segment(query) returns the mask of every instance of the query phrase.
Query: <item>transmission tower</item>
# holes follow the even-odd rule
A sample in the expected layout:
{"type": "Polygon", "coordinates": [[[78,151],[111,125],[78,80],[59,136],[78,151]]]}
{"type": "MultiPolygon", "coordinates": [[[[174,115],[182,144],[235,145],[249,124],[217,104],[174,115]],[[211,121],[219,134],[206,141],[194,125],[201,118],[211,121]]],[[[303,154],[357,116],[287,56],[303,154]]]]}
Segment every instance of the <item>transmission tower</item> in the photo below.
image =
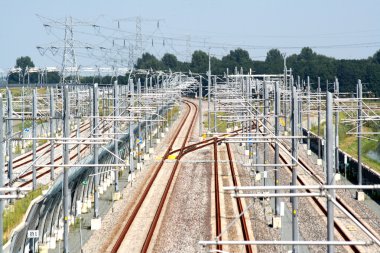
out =
{"type": "Polygon", "coordinates": [[[191,60],[191,37],[192,36],[188,35],[186,37],[186,58],[188,59],[186,59],[189,63],[191,60]]]}
{"type": "Polygon", "coordinates": [[[78,70],[76,60],[74,46],[74,39],[73,28],[72,17],[68,17],[70,18],[65,18],[65,25],[64,46],[62,64],[62,83],[79,83],[79,77],[77,74],[78,70]]]}
{"type": "MultiPolygon", "coordinates": [[[[131,67],[135,64],[139,56],[140,58],[143,53],[144,53],[145,49],[143,44],[146,40],[147,38],[143,38],[142,29],[142,23],[145,22],[154,22],[157,24],[157,28],[156,32],[160,27],[160,21],[164,20],[162,19],[149,19],[139,16],[135,17],[130,17],[116,20],[118,23],[118,27],[120,30],[121,24],[119,24],[123,21],[131,22],[135,22],[135,33],[136,31],[134,45],[130,44],[128,51],[129,58],[128,62],[128,66],[131,67]]],[[[149,36],[143,35],[147,37],[149,36]]]]}
{"type": "Polygon", "coordinates": [[[128,67],[131,68],[133,67],[135,62],[134,49],[133,45],[130,44],[129,46],[129,50],[128,53],[129,57],[127,58],[129,58],[128,63],[128,67]]]}
{"type": "Polygon", "coordinates": [[[136,19],[136,31],[135,48],[135,54],[136,58],[141,56],[143,52],[142,39],[142,28],[141,23],[142,21],[140,16],[137,16],[136,19]]]}

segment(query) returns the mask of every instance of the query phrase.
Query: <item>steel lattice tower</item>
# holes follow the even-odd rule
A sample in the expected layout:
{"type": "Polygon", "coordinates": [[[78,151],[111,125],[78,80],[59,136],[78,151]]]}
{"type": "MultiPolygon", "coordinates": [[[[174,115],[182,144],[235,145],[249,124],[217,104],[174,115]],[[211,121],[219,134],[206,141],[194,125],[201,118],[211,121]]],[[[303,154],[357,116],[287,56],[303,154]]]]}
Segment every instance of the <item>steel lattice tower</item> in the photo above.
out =
{"type": "Polygon", "coordinates": [[[79,83],[79,78],[77,74],[77,66],[75,54],[74,43],[74,37],[73,30],[72,17],[70,17],[65,19],[65,26],[64,47],[62,65],[62,80],[61,78],[62,83],[79,83]]]}

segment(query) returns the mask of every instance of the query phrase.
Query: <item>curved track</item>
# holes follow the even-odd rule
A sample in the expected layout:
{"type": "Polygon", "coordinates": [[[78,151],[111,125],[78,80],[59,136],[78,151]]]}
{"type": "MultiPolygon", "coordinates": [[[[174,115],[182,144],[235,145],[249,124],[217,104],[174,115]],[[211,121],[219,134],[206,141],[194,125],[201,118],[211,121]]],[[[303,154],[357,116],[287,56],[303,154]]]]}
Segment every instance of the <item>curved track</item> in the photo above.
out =
{"type": "MultiPolygon", "coordinates": [[[[18,168],[29,163],[32,164],[33,162],[33,158],[31,152],[28,152],[20,158],[14,159],[19,163],[13,168],[18,168]]],[[[26,178],[31,176],[33,171],[28,171],[17,178],[17,180],[23,179],[27,181],[21,183],[18,187],[23,187],[32,184],[33,180],[31,179],[27,180],[26,178]]],[[[50,173],[51,171],[50,167],[42,167],[35,168],[37,173],[36,178],[39,179],[44,176],[50,173]]],[[[50,143],[46,143],[39,148],[39,153],[36,153],[40,156],[46,155],[46,154],[50,153],[50,143]]],[[[86,131],[89,127],[89,123],[86,123],[81,126],[81,131],[86,131]]],[[[80,150],[81,155],[85,150],[89,148],[89,144],[82,144],[83,147],[80,150]]],[[[58,162],[62,160],[62,153],[60,155],[54,158],[54,162],[58,162]]],[[[76,153],[70,154],[70,160],[75,159],[78,155],[77,151],[76,153]]],[[[104,126],[100,128],[103,134],[110,127],[104,127],[104,126]]],[[[63,144],[55,144],[54,149],[60,146],[63,144]]],[[[72,133],[70,137],[75,137],[77,133],[72,133]]],[[[50,161],[45,165],[51,165],[50,161]]],[[[59,168],[59,166],[53,168],[55,170],[59,168]]],[[[15,180],[11,183],[13,184],[18,181],[15,180]]],[[[78,145],[76,145],[70,150],[72,150],[78,145]]],[[[9,186],[9,182],[4,185],[9,186]]]]}
{"type": "Polygon", "coordinates": [[[180,152],[175,163],[169,178],[168,182],[166,184],[164,192],[162,196],[160,196],[160,201],[155,213],[154,217],[152,221],[148,232],[145,238],[144,243],[142,247],[141,252],[147,252],[150,244],[159,219],[165,203],[177,169],[179,165],[179,160],[187,143],[194,125],[197,115],[198,108],[194,103],[189,101],[185,101],[185,105],[186,105],[188,109],[185,117],[181,121],[178,127],[175,132],[174,137],[171,141],[169,146],[160,162],[155,169],[153,174],[146,187],[133,210],[126,223],[119,234],[116,241],[113,245],[111,251],[113,253],[117,252],[121,250],[121,246],[124,239],[130,230],[131,226],[139,212],[148,194],[156,180],[159,173],[175,144],[178,141],[180,132],[185,130],[186,132],[185,136],[181,144],[180,152]],[[190,120],[190,127],[187,129],[184,128],[185,123],[190,120]]]}

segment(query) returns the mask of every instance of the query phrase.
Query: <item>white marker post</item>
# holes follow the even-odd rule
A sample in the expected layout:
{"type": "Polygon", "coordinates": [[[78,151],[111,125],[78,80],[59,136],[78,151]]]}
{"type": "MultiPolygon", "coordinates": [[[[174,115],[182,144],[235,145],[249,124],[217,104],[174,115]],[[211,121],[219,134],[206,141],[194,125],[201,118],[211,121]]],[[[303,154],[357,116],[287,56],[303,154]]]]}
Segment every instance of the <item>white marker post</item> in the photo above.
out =
{"type": "Polygon", "coordinates": [[[32,239],[32,252],[34,253],[35,251],[35,241],[36,237],[38,241],[39,236],[39,231],[37,230],[28,230],[27,233],[27,237],[28,239],[32,239]]]}

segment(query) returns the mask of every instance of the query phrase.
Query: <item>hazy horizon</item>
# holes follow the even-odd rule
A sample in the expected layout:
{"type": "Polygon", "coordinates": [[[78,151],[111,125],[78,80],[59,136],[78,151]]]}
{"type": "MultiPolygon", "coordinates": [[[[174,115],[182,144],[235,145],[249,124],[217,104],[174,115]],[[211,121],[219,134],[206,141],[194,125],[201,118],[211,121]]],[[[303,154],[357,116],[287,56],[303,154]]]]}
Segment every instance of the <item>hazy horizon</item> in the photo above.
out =
{"type": "Polygon", "coordinates": [[[134,17],[141,16],[141,42],[145,52],[150,52],[160,59],[164,53],[172,53],[182,61],[190,61],[189,54],[196,50],[208,51],[218,58],[239,47],[248,51],[253,60],[264,60],[268,49],[277,48],[288,56],[295,53],[299,53],[302,47],[311,47],[316,53],[339,59],[366,59],[380,49],[380,20],[377,12],[380,8],[380,1],[371,0],[361,1],[324,0],[318,1],[304,1],[300,0],[282,1],[271,0],[265,1],[219,1],[185,0],[181,1],[167,0],[150,2],[146,0],[128,3],[121,0],[111,0],[106,2],[99,0],[78,2],[73,0],[53,3],[47,0],[21,2],[5,1],[1,3],[3,12],[0,18],[2,30],[0,68],[4,70],[14,66],[18,56],[30,56],[36,66],[60,66],[62,61],[64,30],[61,25],[64,17],[72,16],[76,25],[73,30],[76,46],[77,64],[82,66],[107,65],[103,60],[109,56],[109,62],[116,57],[128,59],[128,46],[132,47],[136,46],[136,22],[134,17]],[[50,50],[51,47],[57,47],[56,51],[50,50]],[[115,21],[127,17],[127,20],[115,21]],[[38,45],[43,55],[37,50],[38,45]]]}

